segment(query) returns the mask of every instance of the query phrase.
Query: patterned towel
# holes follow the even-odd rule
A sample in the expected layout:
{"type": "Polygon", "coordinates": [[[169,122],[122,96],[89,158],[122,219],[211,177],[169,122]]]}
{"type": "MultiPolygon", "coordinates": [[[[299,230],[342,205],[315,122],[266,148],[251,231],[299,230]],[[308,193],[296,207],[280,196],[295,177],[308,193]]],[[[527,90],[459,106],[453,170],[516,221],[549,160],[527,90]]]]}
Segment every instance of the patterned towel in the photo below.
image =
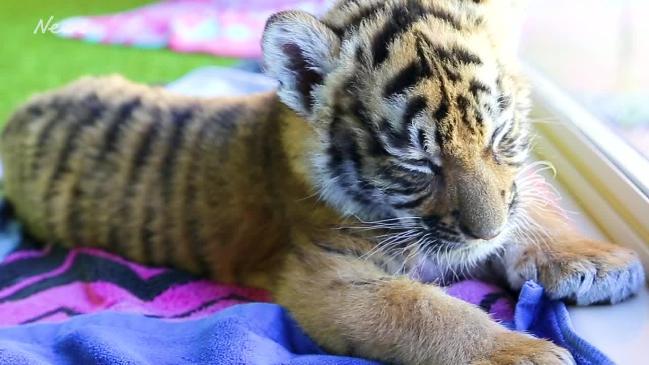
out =
{"type": "Polygon", "coordinates": [[[4,216],[0,218],[0,245],[6,247],[17,246],[17,250],[8,255],[0,265],[0,326],[42,322],[55,322],[64,320],[71,316],[108,310],[143,314],[147,316],[171,319],[192,319],[204,317],[233,305],[246,302],[265,302],[271,299],[266,291],[223,284],[216,284],[180,271],[148,267],[131,262],[101,250],[90,248],[80,248],[68,250],[58,247],[37,248],[34,242],[15,229],[16,223],[7,214],[7,205],[3,202],[4,216]]]}
{"type": "MultiPolygon", "coordinates": [[[[23,234],[9,214],[10,208],[3,200],[0,215],[0,246],[17,248],[0,263],[0,326],[6,326],[39,322],[59,322],[76,315],[99,312],[107,310],[142,314],[149,317],[182,320],[203,318],[230,306],[242,303],[271,301],[269,293],[263,290],[214,283],[177,270],[149,267],[135,263],[96,248],[77,248],[69,250],[56,246],[41,247],[23,234]]],[[[513,298],[509,293],[489,284],[472,281],[464,281],[448,287],[448,293],[477,305],[491,313],[493,317],[511,327],[513,323],[513,298]]]]}
{"type": "Polygon", "coordinates": [[[245,1],[233,0],[167,0],[121,13],[108,15],[70,18],[61,22],[59,36],[80,39],[95,43],[117,44],[147,48],[161,48],[166,47],[179,52],[199,52],[232,57],[258,57],[261,53],[260,44],[261,36],[267,18],[275,12],[290,9],[300,9],[317,15],[324,12],[329,1],[325,0],[250,0],[245,1]]]}

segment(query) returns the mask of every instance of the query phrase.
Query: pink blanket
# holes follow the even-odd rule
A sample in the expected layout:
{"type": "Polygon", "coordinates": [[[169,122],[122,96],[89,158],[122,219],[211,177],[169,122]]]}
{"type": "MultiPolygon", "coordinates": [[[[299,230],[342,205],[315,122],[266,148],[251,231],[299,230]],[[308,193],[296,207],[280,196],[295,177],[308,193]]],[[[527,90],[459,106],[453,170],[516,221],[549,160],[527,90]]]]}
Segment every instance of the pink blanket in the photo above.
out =
{"type": "Polygon", "coordinates": [[[266,19],[275,12],[290,9],[300,9],[315,14],[322,14],[330,1],[326,0],[167,0],[121,13],[98,16],[82,16],[67,19],[61,22],[59,35],[68,38],[75,38],[97,43],[118,44],[148,48],[161,48],[166,47],[179,52],[198,52],[224,56],[251,58],[261,56],[260,39],[266,19]]]}
{"type": "MultiPolygon", "coordinates": [[[[77,248],[70,250],[57,246],[42,247],[24,235],[14,218],[10,206],[0,197],[0,247],[15,249],[0,261],[0,327],[37,322],[59,322],[76,315],[106,311],[137,313],[145,316],[179,320],[195,319],[205,317],[233,305],[250,302],[269,302],[271,298],[269,293],[263,290],[216,283],[176,270],[146,266],[129,261],[119,256],[94,248],[77,248]]],[[[491,285],[474,281],[463,281],[447,287],[449,293],[481,307],[499,321],[512,322],[514,300],[506,291],[491,285]]]]}
{"type": "MultiPolygon", "coordinates": [[[[210,282],[179,271],[145,266],[128,261],[118,256],[94,248],[78,248],[69,251],[59,247],[47,247],[42,249],[24,248],[9,255],[0,265],[0,326],[40,322],[58,322],[79,314],[92,313],[108,310],[143,314],[147,316],[181,320],[202,318],[233,305],[249,302],[267,302],[271,300],[269,293],[263,290],[210,282]]],[[[513,301],[509,294],[494,286],[474,281],[463,281],[446,288],[450,294],[480,306],[500,321],[509,322],[513,319],[513,301]]]]}

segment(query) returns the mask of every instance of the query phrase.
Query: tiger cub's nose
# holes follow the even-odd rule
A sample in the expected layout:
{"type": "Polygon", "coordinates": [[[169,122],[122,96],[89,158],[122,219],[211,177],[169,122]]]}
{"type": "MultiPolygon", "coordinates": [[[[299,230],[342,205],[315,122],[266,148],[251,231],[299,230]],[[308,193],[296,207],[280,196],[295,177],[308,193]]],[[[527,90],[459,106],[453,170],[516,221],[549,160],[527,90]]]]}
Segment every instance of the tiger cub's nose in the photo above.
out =
{"type": "Polygon", "coordinates": [[[468,227],[461,223],[460,228],[463,234],[472,238],[477,239],[489,240],[494,238],[498,236],[502,231],[502,227],[492,227],[478,226],[478,229],[468,227]]]}

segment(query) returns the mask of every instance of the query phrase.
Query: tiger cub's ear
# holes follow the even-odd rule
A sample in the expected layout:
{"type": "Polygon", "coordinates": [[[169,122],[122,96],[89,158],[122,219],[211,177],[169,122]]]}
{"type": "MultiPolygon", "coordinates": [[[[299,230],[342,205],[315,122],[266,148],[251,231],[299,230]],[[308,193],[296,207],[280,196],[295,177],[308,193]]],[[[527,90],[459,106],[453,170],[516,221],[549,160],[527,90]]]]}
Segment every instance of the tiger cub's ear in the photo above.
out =
{"type": "Polygon", "coordinates": [[[314,103],[313,90],[323,82],[324,77],[334,68],[340,47],[340,39],[325,25],[313,16],[305,12],[299,11],[284,11],[271,16],[267,22],[263,36],[262,43],[265,72],[270,76],[278,80],[280,84],[278,93],[282,101],[291,108],[305,117],[309,117],[314,103]]]}

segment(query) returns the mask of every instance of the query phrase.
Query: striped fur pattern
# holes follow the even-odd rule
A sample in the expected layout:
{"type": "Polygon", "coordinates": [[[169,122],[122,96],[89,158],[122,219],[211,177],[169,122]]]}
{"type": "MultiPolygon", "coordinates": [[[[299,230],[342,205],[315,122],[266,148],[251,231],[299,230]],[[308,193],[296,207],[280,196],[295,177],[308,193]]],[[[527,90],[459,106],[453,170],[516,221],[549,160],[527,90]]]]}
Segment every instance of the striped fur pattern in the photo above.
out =
{"type": "MultiPolygon", "coordinates": [[[[278,240],[287,234],[267,223],[279,218],[269,208],[259,211],[253,209],[242,223],[239,215],[223,212],[235,206],[243,212],[256,203],[246,201],[257,198],[235,193],[240,189],[268,191],[274,181],[259,184],[263,177],[286,168],[281,157],[270,145],[278,138],[276,97],[270,94],[215,102],[172,96],[164,90],[137,85],[115,76],[82,79],[62,89],[37,96],[14,115],[3,134],[2,153],[6,174],[6,192],[23,220],[37,238],[67,245],[94,245],[108,248],[140,261],[160,265],[175,265],[196,273],[205,274],[225,280],[236,280],[233,267],[248,268],[242,256],[226,247],[248,250],[254,237],[278,240]],[[215,251],[233,258],[218,266],[210,253],[215,251]],[[223,236],[223,228],[239,225],[240,238],[228,228],[228,235],[223,236]],[[251,159],[263,162],[254,166],[247,164],[251,159]],[[245,171],[247,176],[237,177],[239,171],[245,171]],[[266,123],[248,121],[271,120],[266,123]]],[[[265,259],[272,254],[263,249],[248,254],[246,260],[265,259]]]]}
{"type": "MultiPolygon", "coordinates": [[[[315,42],[299,39],[287,40],[277,51],[272,42],[265,42],[266,62],[271,73],[283,82],[279,92],[284,101],[312,121],[324,142],[323,149],[314,156],[314,182],[323,196],[343,213],[371,221],[415,216],[423,228],[417,238],[425,241],[424,248],[437,249],[476,239],[492,238],[504,229],[509,209],[515,202],[516,191],[513,184],[516,172],[527,158],[529,142],[526,120],[528,105],[527,91],[505,51],[494,48],[485,9],[470,2],[398,0],[394,1],[343,1],[317,25],[324,36],[315,42]],[[305,63],[312,69],[295,81],[294,65],[305,63]],[[337,55],[317,54],[314,44],[337,55]]],[[[278,32],[284,32],[298,13],[287,13],[275,19],[278,32]]],[[[282,37],[271,28],[266,32],[266,39],[282,37]]]]}
{"type": "Polygon", "coordinates": [[[529,148],[527,86],[518,74],[513,54],[515,11],[511,0],[341,0],[321,20],[300,11],[285,11],[269,18],[262,42],[266,72],[280,82],[277,92],[232,99],[201,100],[177,96],[116,77],[87,78],[33,98],[16,112],[3,132],[1,149],[7,196],[31,233],[42,241],[103,247],[140,261],[172,265],[220,280],[270,288],[276,300],[286,306],[307,332],[327,350],[400,364],[573,364],[569,353],[546,341],[505,330],[477,308],[448,296],[437,284],[463,275],[505,279],[514,290],[528,279],[542,283],[551,297],[584,304],[622,301],[639,290],[645,275],[634,251],[585,238],[566,225],[555,204],[540,192],[547,184],[523,165],[529,148]]]}

